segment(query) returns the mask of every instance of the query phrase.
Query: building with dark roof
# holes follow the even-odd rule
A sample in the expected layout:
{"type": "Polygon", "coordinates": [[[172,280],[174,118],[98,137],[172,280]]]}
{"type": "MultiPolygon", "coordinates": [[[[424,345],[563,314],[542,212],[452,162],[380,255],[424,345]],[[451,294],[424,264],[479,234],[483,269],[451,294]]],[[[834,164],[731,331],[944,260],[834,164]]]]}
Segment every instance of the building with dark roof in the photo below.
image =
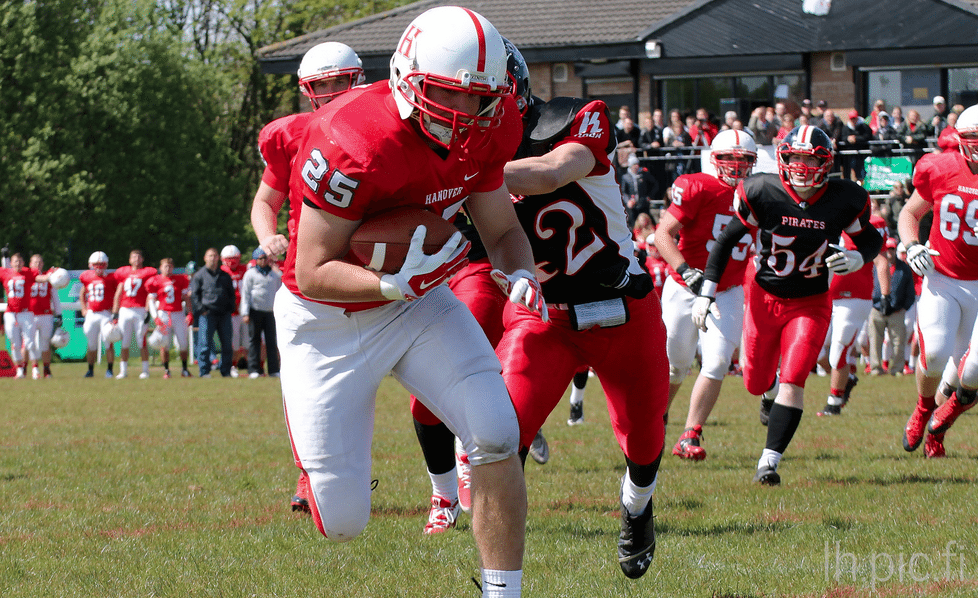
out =
{"type": "MultiPolygon", "coordinates": [[[[787,0],[779,3],[752,0],[609,0],[599,3],[583,0],[529,3],[510,0],[484,0],[462,3],[486,17],[521,50],[529,65],[534,93],[546,99],[560,95],[603,98],[613,109],[626,104],[640,112],[655,108],[687,110],[702,106],[717,115],[734,108],[745,121],[753,107],[783,100],[800,104],[803,99],[823,100],[841,114],[853,107],[865,115],[876,100],[918,110],[925,119],[933,113],[931,98],[941,94],[952,104],[978,104],[978,0],[835,0],[787,0]]],[[[426,0],[268,46],[259,53],[266,73],[294,73],[305,50],[326,40],[349,44],[362,57],[369,81],[387,78],[389,58],[401,33],[415,16],[432,7],[453,3],[426,0]]]]}

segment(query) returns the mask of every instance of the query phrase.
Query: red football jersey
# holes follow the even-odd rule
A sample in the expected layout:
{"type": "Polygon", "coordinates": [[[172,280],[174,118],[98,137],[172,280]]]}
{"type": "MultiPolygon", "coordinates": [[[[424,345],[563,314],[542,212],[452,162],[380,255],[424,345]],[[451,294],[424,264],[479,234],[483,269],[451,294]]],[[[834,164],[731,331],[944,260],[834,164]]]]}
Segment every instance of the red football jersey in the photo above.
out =
{"type": "MultiPolygon", "coordinates": [[[[429,146],[410,120],[400,120],[387,81],[381,82],[349,91],[317,111],[308,126],[302,149],[297,156],[290,180],[290,203],[296,228],[290,231],[290,241],[282,282],[294,293],[301,296],[296,285],[294,272],[298,215],[303,201],[341,218],[355,221],[395,207],[417,205],[450,220],[472,192],[490,192],[503,185],[503,166],[514,155],[522,135],[521,116],[512,98],[505,98],[503,123],[492,131],[486,143],[468,151],[455,148],[443,158],[429,146]]],[[[388,301],[335,304],[350,310],[370,309],[388,301]]]]}
{"type": "Polygon", "coordinates": [[[668,263],[660,258],[655,258],[647,256],[645,265],[653,280],[655,293],[661,298],[662,291],[665,280],[670,274],[668,263]]]}
{"type": "Polygon", "coordinates": [[[158,274],[147,280],[146,286],[148,294],[155,294],[158,301],[158,310],[169,312],[179,312],[183,311],[182,303],[187,290],[189,287],[189,278],[185,275],[172,275],[168,278],[158,274]]]}
{"type": "Polygon", "coordinates": [[[973,228],[978,224],[978,175],[972,173],[962,155],[957,152],[945,152],[938,154],[926,154],[916,164],[913,177],[913,185],[922,198],[933,205],[934,219],[929,238],[931,247],[940,254],[933,256],[936,271],[957,280],[978,280],[978,239],[973,228]]]}
{"type": "Polygon", "coordinates": [[[35,272],[29,268],[23,268],[18,271],[8,268],[0,268],[0,282],[2,282],[7,298],[7,312],[16,313],[30,311],[30,293],[35,277],[35,272]]]}
{"type": "Polygon", "coordinates": [[[259,134],[258,145],[260,153],[265,163],[265,168],[262,175],[262,181],[277,191],[288,192],[293,162],[300,148],[304,133],[315,112],[309,112],[290,115],[275,120],[266,125],[259,134]]]}
{"type": "MultiPolygon", "coordinates": [[[[690,268],[705,269],[709,254],[722,230],[737,216],[733,206],[734,189],[710,174],[696,173],[678,177],[674,183],[673,201],[667,209],[683,226],[679,234],[678,247],[690,268]]],[[[750,254],[751,236],[745,234],[733,251],[718,286],[718,291],[743,284],[745,268],[750,254]]],[[[670,274],[677,283],[686,286],[681,276],[670,268],[670,274]]]]}
{"type": "MultiPolygon", "coordinates": [[[[832,300],[839,299],[862,299],[871,300],[873,292],[874,271],[875,265],[871,261],[866,263],[859,271],[845,275],[834,275],[831,280],[829,292],[832,300]]],[[[885,241],[888,235],[886,221],[882,218],[874,214],[870,216],[869,224],[878,230],[884,241],[884,248],[880,251],[885,253],[885,241]]],[[[846,249],[855,250],[856,246],[848,234],[843,231],[842,238],[843,244],[846,249]]]]}
{"type": "Polygon", "coordinates": [[[240,303],[240,289],[241,281],[248,268],[247,264],[239,264],[238,268],[232,269],[222,263],[221,269],[230,275],[235,294],[235,306],[232,315],[239,315],[238,306],[240,303]]]}
{"type": "Polygon", "coordinates": [[[111,311],[113,308],[114,298],[118,284],[117,280],[112,273],[107,273],[103,276],[97,275],[94,270],[89,270],[82,273],[79,278],[80,282],[83,284],[87,307],[91,311],[111,311]]]}
{"type": "MultiPolygon", "coordinates": [[[[30,289],[30,310],[36,315],[47,315],[52,314],[52,294],[54,290],[48,282],[39,282],[35,280],[30,289]]],[[[36,276],[42,273],[32,268],[31,270],[36,276]]],[[[49,274],[55,270],[52,268],[45,273],[49,274]]]]}
{"type": "Polygon", "coordinates": [[[146,282],[158,273],[154,267],[145,267],[135,270],[130,266],[124,266],[114,271],[113,275],[117,283],[122,285],[123,289],[122,295],[120,303],[120,307],[134,308],[145,308],[148,293],[146,289],[146,282]]]}

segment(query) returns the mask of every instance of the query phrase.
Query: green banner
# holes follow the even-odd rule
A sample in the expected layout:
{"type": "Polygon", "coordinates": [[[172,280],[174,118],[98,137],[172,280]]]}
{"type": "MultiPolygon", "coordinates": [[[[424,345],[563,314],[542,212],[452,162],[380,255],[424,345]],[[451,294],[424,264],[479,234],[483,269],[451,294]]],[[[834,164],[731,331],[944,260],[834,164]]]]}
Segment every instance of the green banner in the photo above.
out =
{"type": "Polygon", "coordinates": [[[912,177],[913,164],[909,158],[904,156],[895,156],[893,157],[868,157],[865,161],[866,174],[862,186],[868,191],[890,191],[895,182],[905,182],[912,177]]]}

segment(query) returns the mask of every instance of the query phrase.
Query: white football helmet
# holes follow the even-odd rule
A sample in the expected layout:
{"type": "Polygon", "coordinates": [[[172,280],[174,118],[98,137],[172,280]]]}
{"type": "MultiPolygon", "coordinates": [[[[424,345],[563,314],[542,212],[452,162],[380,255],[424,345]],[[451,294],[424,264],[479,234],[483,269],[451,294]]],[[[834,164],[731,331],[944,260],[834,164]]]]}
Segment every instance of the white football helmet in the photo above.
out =
{"type": "Polygon", "coordinates": [[[146,339],[147,345],[154,349],[159,350],[166,348],[168,336],[159,326],[151,332],[146,339]]]}
{"type": "Polygon", "coordinates": [[[102,275],[108,266],[108,255],[101,251],[96,251],[90,255],[88,262],[91,269],[102,275]]]}
{"type": "Polygon", "coordinates": [[[123,337],[122,332],[118,325],[110,320],[104,323],[101,330],[102,340],[106,345],[121,341],[123,337]]]}
{"type": "Polygon", "coordinates": [[[58,289],[65,288],[70,283],[70,275],[64,268],[55,268],[49,275],[49,282],[53,288],[58,289]]]}
{"type": "Polygon", "coordinates": [[[318,107],[329,102],[335,97],[350,90],[353,86],[363,84],[365,79],[361,60],[353,49],[344,44],[336,42],[325,42],[317,45],[307,51],[303,57],[298,70],[299,84],[301,92],[308,97],[314,108],[318,107]],[[346,78],[345,85],[342,89],[317,94],[313,87],[313,83],[327,79],[346,78]]]}
{"type": "Polygon", "coordinates": [[[732,129],[728,129],[718,133],[712,142],[710,160],[716,170],[716,177],[731,187],[735,187],[739,182],[751,174],[757,158],[757,150],[755,141],[749,134],[743,131],[732,129]]]}
{"type": "Polygon", "coordinates": [[[70,339],[70,335],[64,328],[58,328],[53,332],[50,342],[51,346],[58,349],[63,348],[68,345],[70,339]]]}
{"type": "Polygon", "coordinates": [[[978,165],[978,105],[974,105],[964,110],[959,116],[955,125],[959,138],[959,148],[962,155],[967,161],[978,165]]]}
{"type": "Polygon", "coordinates": [[[240,263],[241,252],[235,245],[226,245],[221,251],[220,255],[223,263],[232,269],[237,268],[240,263]]]}
{"type": "Polygon", "coordinates": [[[503,112],[500,99],[512,91],[506,70],[507,56],[502,37],[488,20],[471,10],[454,5],[432,8],[415,18],[402,35],[390,63],[390,85],[401,119],[417,116],[425,135],[444,148],[476,146],[487,138],[486,133],[500,123],[503,112]],[[469,114],[443,105],[430,99],[434,90],[462,91],[480,97],[480,105],[476,114],[469,114]]]}

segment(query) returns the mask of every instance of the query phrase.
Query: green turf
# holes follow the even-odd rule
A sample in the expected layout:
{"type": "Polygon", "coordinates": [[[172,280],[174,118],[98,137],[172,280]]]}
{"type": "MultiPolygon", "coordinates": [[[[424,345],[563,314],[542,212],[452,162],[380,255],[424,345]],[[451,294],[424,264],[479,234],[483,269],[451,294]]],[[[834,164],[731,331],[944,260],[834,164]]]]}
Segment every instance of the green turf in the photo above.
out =
{"type": "MultiPolygon", "coordinates": [[[[309,520],[288,510],[296,477],[284,425],[277,379],[161,379],[158,367],[150,380],[82,379],[83,365],[55,364],[55,379],[41,381],[0,379],[0,596],[157,597],[236,596],[418,597],[479,595],[468,578],[479,575],[468,517],[463,515],[458,530],[435,537],[422,536],[430,488],[409,416],[407,394],[388,378],[379,397],[374,456],[373,518],[362,536],[342,546],[323,540],[309,520]]],[[[948,458],[933,461],[902,451],[901,431],[915,399],[912,378],[862,378],[842,416],[826,420],[813,415],[824,404],[827,378],[811,378],[805,418],[779,470],[784,480],[780,488],[758,487],[750,482],[766,433],[757,420],[757,400],[746,393],[739,378],[727,378],[720,403],[705,430],[706,462],[690,463],[665,455],[655,498],[659,544],[651,571],[638,582],[624,578],[614,557],[619,518],[616,493],[624,462],[613,438],[599,386],[593,378],[587,389],[584,425],[568,428],[566,400],[544,427],[553,454],[548,465],[527,464],[529,509],[524,591],[526,597],[968,596],[978,596],[978,417],[966,413],[947,436],[948,458]]],[[[672,409],[666,451],[676,442],[688,402],[689,379],[672,409]]]]}

